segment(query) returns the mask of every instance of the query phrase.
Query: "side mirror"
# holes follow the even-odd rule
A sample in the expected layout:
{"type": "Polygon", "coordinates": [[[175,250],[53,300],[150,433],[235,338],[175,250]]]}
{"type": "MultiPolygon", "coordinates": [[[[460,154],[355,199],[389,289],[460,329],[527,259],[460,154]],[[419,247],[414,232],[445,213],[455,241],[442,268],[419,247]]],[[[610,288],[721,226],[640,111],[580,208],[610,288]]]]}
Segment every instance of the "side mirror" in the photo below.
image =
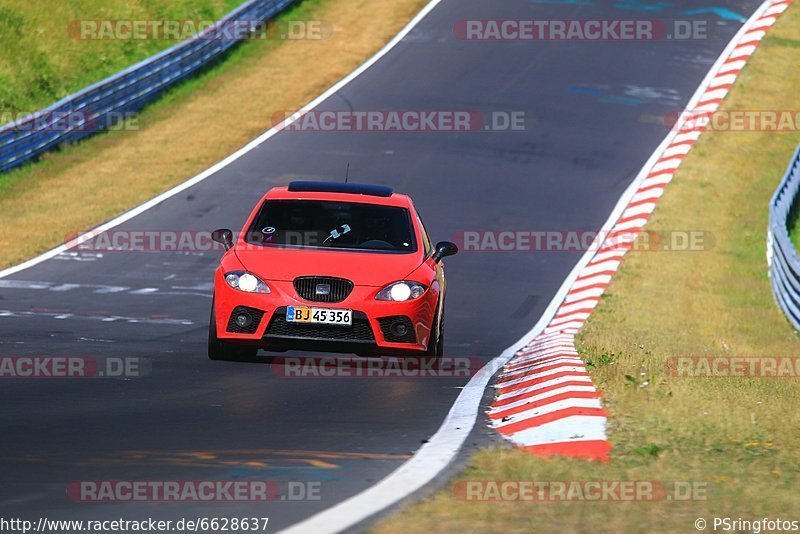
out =
{"type": "Polygon", "coordinates": [[[436,244],[435,251],[432,257],[433,261],[437,262],[441,261],[445,257],[455,255],[458,251],[458,247],[454,243],[447,241],[442,241],[436,244]]]}
{"type": "Polygon", "coordinates": [[[219,229],[211,232],[211,239],[216,242],[222,244],[226,251],[231,249],[233,246],[233,234],[232,230],[228,229],[219,229]]]}

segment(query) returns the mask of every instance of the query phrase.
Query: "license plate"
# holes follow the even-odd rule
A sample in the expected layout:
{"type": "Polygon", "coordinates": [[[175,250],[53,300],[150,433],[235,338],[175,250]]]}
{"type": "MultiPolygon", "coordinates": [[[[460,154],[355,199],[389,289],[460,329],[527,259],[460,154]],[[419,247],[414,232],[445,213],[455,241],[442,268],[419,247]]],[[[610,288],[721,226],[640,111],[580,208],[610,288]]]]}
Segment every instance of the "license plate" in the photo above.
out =
{"type": "Polygon", "coordinates": [[[287,322],[323,324],[345,326],[352,326],[352,310],[323,308],[309,307],[301,307],[289,306],[287,309],[286,318],[287,322]]]}

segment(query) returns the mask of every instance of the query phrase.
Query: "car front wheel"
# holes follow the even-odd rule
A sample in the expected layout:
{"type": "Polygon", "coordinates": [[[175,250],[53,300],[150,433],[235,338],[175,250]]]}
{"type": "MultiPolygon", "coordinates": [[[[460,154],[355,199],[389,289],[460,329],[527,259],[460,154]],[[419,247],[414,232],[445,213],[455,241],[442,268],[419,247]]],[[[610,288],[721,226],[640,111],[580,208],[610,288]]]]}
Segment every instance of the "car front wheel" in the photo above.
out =
{"type": "MultiPolygon", "coordinates": [[[[439,358],[443,355],[444,349],[444,309],[436,326],[435,330],[432,330],[431,338],[427,347],[426,356],[432,358],[439,358]]],[[[438,314],[438,305],[437,307],[437,316],[438,314]]]]}

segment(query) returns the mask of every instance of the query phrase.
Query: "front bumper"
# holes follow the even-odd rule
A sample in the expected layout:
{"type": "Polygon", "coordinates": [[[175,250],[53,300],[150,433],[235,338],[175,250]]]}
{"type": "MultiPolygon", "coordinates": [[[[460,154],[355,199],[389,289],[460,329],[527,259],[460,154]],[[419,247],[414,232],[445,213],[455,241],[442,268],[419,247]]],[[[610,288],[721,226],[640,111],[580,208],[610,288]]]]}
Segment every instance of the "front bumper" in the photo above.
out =
{"type": "Polygon", "coordinates": [[[438,296],[437,288],[429,288],[421,298],[404,302],[388,302],[374,300],[381,287],[355,286],[347,299],[337,303],[323,303],[307,301],[299,298],[291,281],[266,281],[272,292],[268,294],[245,293],[228,286],[221,272],[216,271],[214,298],[217,337],[222,340],[240,342],[270,350],[301,350],[357,353],[362,354],[425,351],[430,337],[438,296]],[[288,323],[285,319],[286,306],[305,306],[353,310],[353,323],[350,327],[329,325],[288,323]],[[237,324],[235,318],[242,313],[249,315],[252,321],[244,327],[237,324]],[[408,334],[400,336],[393,326],[404,322],[408,334]]]}

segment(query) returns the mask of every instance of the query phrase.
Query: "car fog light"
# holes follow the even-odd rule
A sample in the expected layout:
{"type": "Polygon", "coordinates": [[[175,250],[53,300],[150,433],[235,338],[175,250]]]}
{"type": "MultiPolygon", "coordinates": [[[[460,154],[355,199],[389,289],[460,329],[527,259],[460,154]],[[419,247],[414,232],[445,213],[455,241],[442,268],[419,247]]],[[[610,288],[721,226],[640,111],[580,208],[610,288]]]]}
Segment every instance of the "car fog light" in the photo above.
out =
{"type": "Polygon", "coordinates": [[[408,332],[408,328],[405,324],[401,323],[396,323],[398,324],[393,325],[392,329],[394,334],[399,337],[404,337],[408,332]]]}

